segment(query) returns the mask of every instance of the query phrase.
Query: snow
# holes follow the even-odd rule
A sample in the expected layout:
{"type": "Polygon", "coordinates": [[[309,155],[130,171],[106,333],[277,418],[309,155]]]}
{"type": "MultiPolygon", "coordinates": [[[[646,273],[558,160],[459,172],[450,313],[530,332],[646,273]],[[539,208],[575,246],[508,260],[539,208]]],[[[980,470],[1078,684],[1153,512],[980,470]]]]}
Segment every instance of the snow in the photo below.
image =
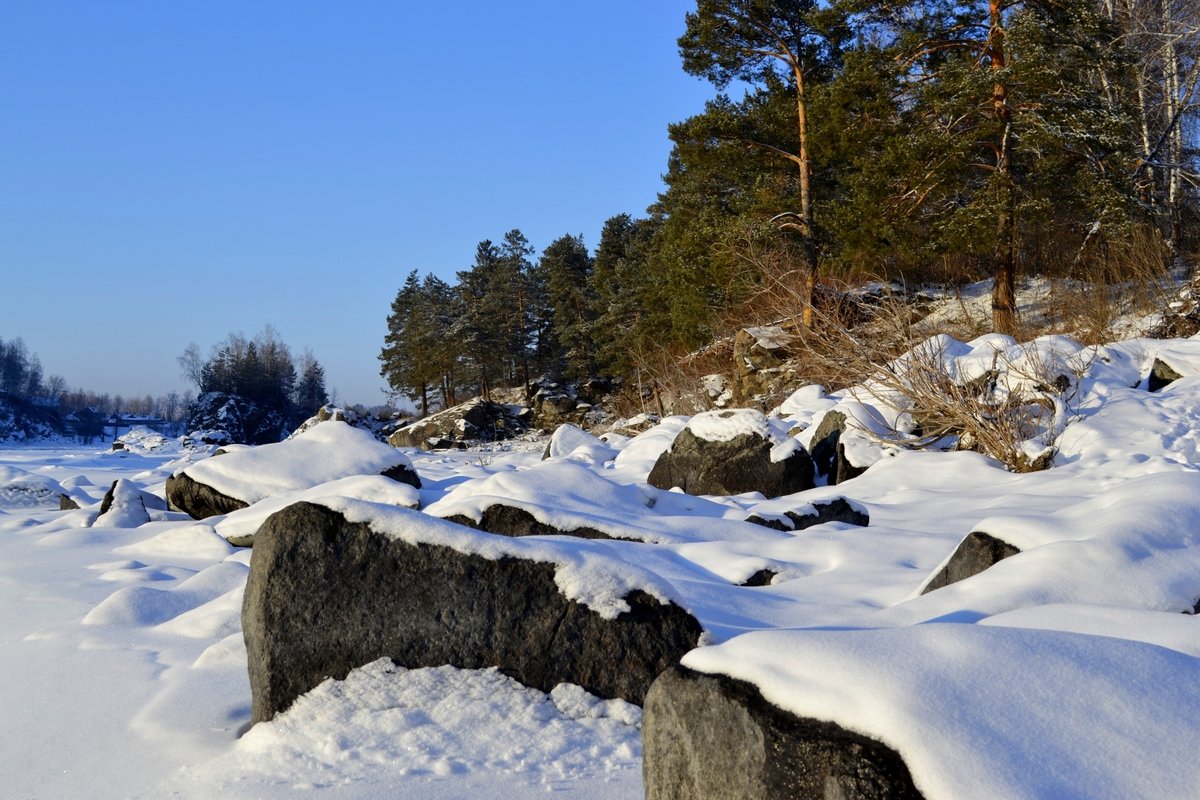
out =
{"type": "Polygon", "coordinates": [[[739,436],[750,435],[777,442],[781,438],[763,413],[748,409],[710,411],[697,414],[691,418],[686,427],[699,439],[708,441],[719,442],[731,441],[739,436]]]}
{"type": "Polygon", "coordinates": [[[1197,785],[1195,758],[1200,739],[1195,723],[1197,658],[1153,645],[1107,637],[981,625],[941,624],[886,630],[848,631],[772,631],[750,634],[726,644],[689,652],[682,663],[701,672],[718,672],[755,683],[767,700],[801,715],[831,721],[884,742],[903,756],[917,787],[926,798],[1045,798],[1089,800],[1193,796],[1197,785]]]}
{"type": "Polygon", "coordinates": [[[229,449],[223,455],[197,462],[181,470],[189,477],[226,495],[251,504],[268,497],[309,488],[346,476],[378,474],[398,466],[412,466],[407,457],[394,448],[380,442],[367,432],[340,421],[327,421],[287,441],[255,448],[229,449]]]}
{"type": "Polygon", "coordinates": [[[299,498],[324,504],[389,536],[444,545],[490,558],[513,556],[554,564],[558,590],[611,618],[633,587],[682,605],[703,623],[705,644],[685,657],[687,666],[752,681],[773,703],[883,740],[902,754],[927,800],[969,797],[1189,797],[1199,783],[1196,680],[1200,678],[1200,581],[1200,372],[1149,394],[1144,383],[1156,354],[1169,353],[1175,365],[1200,364],[1200,340],[1135,340],[1093,349],[1049,337],[1024,346],[994,336],[963,343],[945,336],[929,343],[964,380],[1001,363],[1018,366],[997,382],[1011,393],[1036,390],[1019,375],[1022,363],[1070,371],[1070,397],[1059,413],[1054,467],[1041,473],[1014,474],[980,453],[906,449],[903,402],[866,384],[838,392],[802,387],[772,415],[670,417],[639,436],[606,440],[561,428],[543,462],[543,446],[434,454],[410,450],[422,490],[376,476],[401,456],[341,423],[322,423],[284,445],[237,449],[216,457],[172,443],[126,452],[20,447],[0,451],[0,770],[13,797],[286,797],[300,791],[323,797],[565,797],[611,800],[641,796],[639,712],[624,702],[598,700],[569,685],[543,695],[490,670],[405,669],[380,661],[316,688],[278,718],[247,731],[250,698],[239,611],[252,551],[232,548],[223,537],[253,531],[272,512],[299,498]],[[699,498],[649,487],[644,480],[654,462],[686,425],[726,437],[736,430],[765,431],[774,444],[794,448],[831,408],[848,413],[876,461],[854,480],[768,501],[757,494],[699,498]],[[117,509],[133,507],[179,469],[257,498],[248,509],[201,522],[167,511],[97,516],[103,490],[120,478],[117,509]],[[435,517],[459,514],[477,520],[495,502],[511,505],[560,530],[590,526],[614,539],[508,538],[472,531],[435,517]],[[1022,551],[969,579],[924,595],[920,590],[968,533],[979,530],[1009,541],[1022,551]],[[746,517],[801,513],[836,496],[869,513],[870,527],[830,523],[791,533],[745,522],[746,517]],[[777,574],[769,587],[739,585],[763,568],[777,574]],[[58,511],[59,492],[84,499],[82,510],[58,511]]]}

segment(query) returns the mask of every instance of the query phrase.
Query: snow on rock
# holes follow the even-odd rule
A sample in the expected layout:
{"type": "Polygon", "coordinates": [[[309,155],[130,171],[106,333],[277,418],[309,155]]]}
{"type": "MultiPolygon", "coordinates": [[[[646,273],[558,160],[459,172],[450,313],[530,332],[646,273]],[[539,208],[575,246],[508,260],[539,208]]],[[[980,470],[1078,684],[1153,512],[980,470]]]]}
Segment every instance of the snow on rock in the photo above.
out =
{"type": "Polygon", "coordinates": [[[622,556],[602,543],[581,540],[573,541],[527,537],[517,539],[483,534],[436,518],[429,514],[342,497],[322,499],[318,504],[340,513],[349,521],[367,524],[375,532],[412,544],[427,544],[443,546],[467,555],[477,555],[489,560],[509,558],[553,564],[555,568],[555,583],[565,597],[585,605],[605,619],[611,620],[631,609],[625,599],[632,591],[642,591],[662,603],[676,602],[680,596],[667,581],[622,556]]]}
{"type": "Polygon", "coordinates": [[[1200,667],[1196,657],[1139,642],[1061,632],[959,624],[932,624],[908,628],[856,631],[768,631],[746,634],[723,644],[690,652],[682,664],[699,672],[724,674],[756,685],[768,701],[799,716],[829,721],[882,742],[902,755],[916,785],[927,800],[956,800],[960,798],[1051,798],[1089,800],[1190,796],[1200,782],[1195,719],[1197,708],[1194,686],[1200,667]]]}
{"type": "Polygon", "coordinates": [[[356,475],[320,484],[311,488],[287,492],[261,500],[246,508],[231,512],[214,525],[217,534],[239,546],[251,545],[254,535],[265,519],[274,513],[296,502],[318,500],[325,497],[350,497],[370,502],[414,509],[420,506],[419,491],[413,486],[378,475],[356,475]]]}
{"type": "Polygon", "coordinates": [[[775,443],[781,443],[786,435],[777,431],[765,415],[753,409],[735,409],[704,412],[695,415],[687,422],[686,429],[692,432],[698,439],[714,442],[728,442],[745,435],[757,436],[775,443]]]}
{"type": "Polygon", "coordinates": [[[331,421],[314,427],[292,439],[274,444],[233,451],[197,462],[185,468],[173,478],[179,480],[186,478],[242,505],[251,505],[268,497],[306,489],[347,476],[389,474],[407,483],[419,483],[409,459],[396,449],[378,441],[369,433],[343,422],[331,421]]]}
{"type": "Polygon", "coordinates": [[[598,465],[602,465],[616,458],[619,451],[600,439],[574,425],[568,424],[561,424],[554,432],[543,453],[542,459],[559,458],[568,458],[587,462],[598,465]]]}

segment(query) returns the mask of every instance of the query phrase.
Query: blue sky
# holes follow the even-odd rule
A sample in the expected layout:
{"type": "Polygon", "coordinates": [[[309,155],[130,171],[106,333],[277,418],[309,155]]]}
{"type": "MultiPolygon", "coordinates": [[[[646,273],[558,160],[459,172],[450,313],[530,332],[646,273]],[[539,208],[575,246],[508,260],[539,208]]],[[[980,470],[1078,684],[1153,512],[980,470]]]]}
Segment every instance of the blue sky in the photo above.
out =
{"type": "Polygon", "coordinates": [[[0,338],[23,337],[48,374],[63,374],[69,385],[131,396],[185,389],[174,358],[192,341],[206,349],[234,330],[251,335],[271,323],[297,351],[311,346],[343,402],[382,402],[378,363],[390,302],[408,270],[415,268],[448,277],[471,264],[476,242],[519,227],[539,250],[559,235],[581,233],[594,249],[603,220],[620,212],[642,213],[659,192],[669,150],[666,126],[699,111],[713,90],[680,68],[676,42],[692,3],[679,0],[422,4],[396,2],[13,2],[0,9],[0,338]]]}

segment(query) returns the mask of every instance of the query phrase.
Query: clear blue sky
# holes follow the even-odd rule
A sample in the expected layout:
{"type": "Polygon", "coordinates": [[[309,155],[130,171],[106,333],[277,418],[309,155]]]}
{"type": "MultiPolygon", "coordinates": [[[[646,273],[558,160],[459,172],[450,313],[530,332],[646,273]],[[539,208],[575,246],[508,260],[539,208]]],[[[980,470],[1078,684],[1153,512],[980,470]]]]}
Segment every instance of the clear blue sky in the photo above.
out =
{"type": "Polygon", "coordinates": [[[691,1],[643,0],[424,3],[388,2],[48,2],[9,0],[0,14],[0,338],[23,337],[48,374],[62,374],[70,385],[130,396],[184,389],[175,358],[193,340],[205,351],[233,330],[252,335],[269,322],[296,351],[311,346],[343,402],[382,402],[378,363],[390,302],[406,273],[414,268],[448,277],[471,263],[476,243],[519,227],[539,250],[559,235],[581,233],[594,249],[603,220],[619,212],[641,213],[657,197],[670,148],[665,126],[700,111],[713,90],[681,71],[676,43],[691,1]]]}

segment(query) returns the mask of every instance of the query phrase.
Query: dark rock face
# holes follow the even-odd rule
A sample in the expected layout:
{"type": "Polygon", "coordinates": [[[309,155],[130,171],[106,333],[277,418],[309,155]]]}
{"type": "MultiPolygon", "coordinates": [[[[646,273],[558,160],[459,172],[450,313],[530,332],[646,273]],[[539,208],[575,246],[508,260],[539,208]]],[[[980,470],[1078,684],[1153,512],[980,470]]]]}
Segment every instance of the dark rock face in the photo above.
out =
{"type": "Polygon", "coordinates": [[[904,762],[896,752],[881,743],[826,722],[798,717],[768,703],[753,685],[721,675],[704,675],[676,666],[658,677],[646,698],[643,723],[645,797],[649,800],[772,800],[788,798],[825,798],[829,800],[917,800],[921,797],[904,762]]]}
{"type": "Polygon", "coordinates": [[[983,532],[976,531],[969,534],[962,540],[947,563],[927,584],[921,594],[926,594],[940,588],[976,575],[1002,560],[1021,552],[1018,548],[1000,539],[983,532]]]}
{"type": "Polygon", "coordinates": [[[1147,387],[1150,392],[1157,392],[1174,381],[1184,376],[1165,362],[1155,357],[1150,374],[1147,381],[1147,387]]]}
{"type": "Polygon", "coordinates": [[[67,494],[60,494],[59,509],[62,510],[77,510],[81,508],[78,502],[67,494]]]}
{"type": "Polygon", "coordinates": [[[514,409],[508,406],[479,399],[475,399],[427,417],[397,430],[388,438],[388,442],[395,447],[429,448],[434,441],[449,447],[462,440],[496,441],[510,438],[524,432],[525,426],[514,409]]]}
{"type": "Polygon", "coordinates": [[[250,444],[264,444],[278,442],[286,435],[286,418],[277,409],[265,408],[241,396],[210,391],[200,396],[192,406],[187,429],[198,433],[189,435],[194,440],[217,444],[237,443],[250,444]]]}
{"type": "Polygon", "coordinates": [[[693,617],[673,604],[662,604],[638,590],[625,597],[632,609],[612,621],[563,596],[554,585],[555,565],[509,557],[491,560],[438,545],[406,543],[372,531],[367,524],[349,522],[339,514],[316,504],[297,503],[269,517],[257,533],[242,613],[252,692],[252,720],[268,720],[327,677],[343,678],[351,669],[385,656],[406,667],[453,665],[462,668],[496,667],[524,684],[546,691],[563,681],[574,683],[601,697],[620,697],[640,705],[654,678],[695,646],[702,629],[693,617]]]}
{"type": "Polygon", "coordinates": [[[772,462],[770,458],[772,442],[755,434],[743,434],[729,441],[710,441],[699,438],[686,427],[676,437],[670,448],[659,457],[647,479],[650,485],[663,489],[678,487],[693,495],[728,495],[757,491],[769,498],[813,488],[813,463],[807,453],[799,448],[782,461],[772,462]]]}
{"type": "Polygon", "coordinates": [[[559,529],[539,521],[530,513],[520,508],[499,504],[494,504],[483,509],[479,523],[463,515],[454,515],[444,518],[448,521],[494,534],[515,537],[538,535],[561,535],[592,539],[607,539],[616,538],[589,527],[582,527],[565,530],[559,529]]]}
{"type": "Polygon", "coordinates": [[[419,489],[421,488],[421,482],[417,473],[412,467],[406,464],[399,464],[382,472],[381,475],[401,483],[404,483],[419,489]]]}
{"type": "Polygon", "coordinates": [[[754,514],[747,517],[745,521],[782,531],[798,531],[829,522],[839,522],[864,527],[869,526],[869,515],[855,506],[842,496],[821,501],[816,501],[811,504],[816,511],[810,512],[788,511],[783,513],[790,525],[780,520],[764,518],[754,514]]]}
{"type": "Polygon", "coordinates": [[[816,474],[826,476],[828,485],[839,484],[865,473],[865,468],[856,467],[847,460],[840,437],[850,424],[844,413],[837,411],[830,411],[823,415],[810,442],[810,450],[816,474]]]}
{"type": "Polygon", "coordinates": [[[185,512],[195,519],[203,519],[210,516],[226,514],[249,506],[245,502],[223,494],[205,484],[196,481],[184,473],[169,476],[166,483],[166,494],[169,505],[173,509],[185,512]]]}

